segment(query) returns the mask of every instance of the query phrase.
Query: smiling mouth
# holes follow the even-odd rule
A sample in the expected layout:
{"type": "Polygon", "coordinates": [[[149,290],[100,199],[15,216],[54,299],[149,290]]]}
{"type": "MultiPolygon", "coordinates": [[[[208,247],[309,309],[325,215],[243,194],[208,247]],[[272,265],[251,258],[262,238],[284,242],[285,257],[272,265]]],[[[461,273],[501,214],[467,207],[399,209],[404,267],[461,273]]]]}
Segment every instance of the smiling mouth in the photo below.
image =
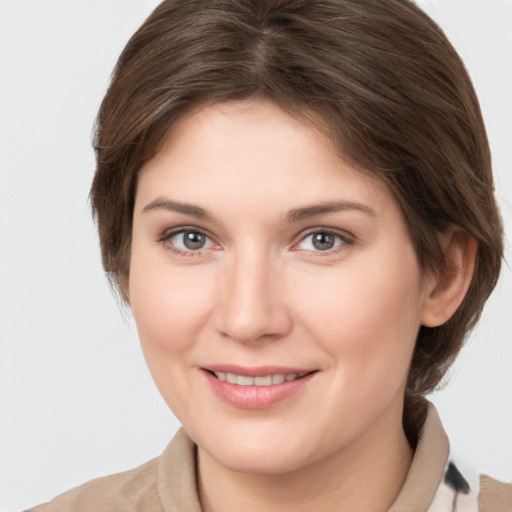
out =
{"type": "Polygon", "coordinates": [[[319,370],[313,370],[297,367],[293,368],[289,367],[270,366],[248,367],[221,364],[213,366],[201,368],[213,392],[226,403],[239,409],[267,409],[292,396],[300,396],[307,385],[319,370]]]}
{"type": "Polygon", "coordinates": [[[300,379],[311,373],[310,372],[283,374],[271,374],[264,376],[253,377],[245,375],[238,375],[234,373],[215,371],[209,372],[220,380],[226,382],[240,386],[270,386],[284,383],[285,382],[289,382],[300,379]]]}

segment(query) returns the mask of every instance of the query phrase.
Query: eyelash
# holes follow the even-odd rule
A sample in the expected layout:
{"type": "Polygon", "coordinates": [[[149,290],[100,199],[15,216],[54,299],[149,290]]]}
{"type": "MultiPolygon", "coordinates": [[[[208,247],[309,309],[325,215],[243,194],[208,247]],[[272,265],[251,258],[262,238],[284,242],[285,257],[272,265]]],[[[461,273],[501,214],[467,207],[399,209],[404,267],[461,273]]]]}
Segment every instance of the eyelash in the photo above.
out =
{"type": "MultiPolygon", "coordinates": [[[[183,227],[178,229],[170,231],[165,232],[158,238],[157,242],[164,243],[169,242],[174,237],[180,234],[189,233],[195,233],[200,234],[204,236],[211,241],[211,237],[204,231],[198,228],[194,227],[183,227]]],[[[191,250],[183,250],[179,248],[172,244],[169,244],[169,246],[165,246],[172,252],[180,256],[189,257],[194,257],[201,256],[204,250],[205,249],[191,250]]]]}
{"type": "MultiPolygon", "coordinates": [[[[293,244],[292,249],[298,251],[301,249],[295,249],[298,245],[312,235],[319,234],[329,235],[335,237],[342,242],[333,248],[324,251],[318,250],[306,251],[315,256],[323,257],[337,254],[346,250],[355,244],[355,237],[347,232],[340,233],[331,229],[318,227],[311,230],[303,235],[298,242],[293,244]]],[[[203,235],[213,244],[215,244],[207,233],[202,229],[194,227],[183,227],[175,230],[164,232],[156,241],[164,244],[171,240],[175,236],[186,233],[195,233],[203,235]]],[[[196,257],[201,256],[206,249],[190,250],[183,250],[170,243],[167,247],[170,251],[179,256],[190,257],[196,257]]]]}
{"type": "MultiPolygon", "coordinates": [[[[324,251],[318,250],[307,251],[316,257],[322,257],[331,256],[347,250],[347,249],[355,244],[355,237],[349,233],[336,231],[331,229],[318,227],[311,230],[302,236],[298,242],[292,246],[296,247],[310,236],[318,234],[329,235],[338,239],[342,242],[333,248],[324,251]]],[[[299,250],[298,248],[293,250],[299,250]]]]}

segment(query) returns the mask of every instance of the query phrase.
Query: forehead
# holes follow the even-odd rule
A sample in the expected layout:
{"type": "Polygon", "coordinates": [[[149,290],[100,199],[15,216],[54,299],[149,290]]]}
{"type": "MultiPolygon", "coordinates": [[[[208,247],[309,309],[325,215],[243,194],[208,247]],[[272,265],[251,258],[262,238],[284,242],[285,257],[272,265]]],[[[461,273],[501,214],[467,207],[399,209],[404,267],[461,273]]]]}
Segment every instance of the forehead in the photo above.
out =
{"type": "Polygon", "coordinates": [[[137,202],[154,200],[157,195],[168,194],[177,200],[204,203],[224,210],[230,207],[245,210],[252,208],[261,215],[261,207],[264,203],[270,209],[278,205],[291,207],[295,204],[344,200],[371,203],[375,209],[387,208],[394,201],[386,186],[374,176],[358,171],[345,162],[329,139],[311,124],[290,115],[273,103],[266,101],[254,101],[222,103],[198,108],[186,116],[168,133],[160,150],[140,171],[137,198],[137,202]]]}

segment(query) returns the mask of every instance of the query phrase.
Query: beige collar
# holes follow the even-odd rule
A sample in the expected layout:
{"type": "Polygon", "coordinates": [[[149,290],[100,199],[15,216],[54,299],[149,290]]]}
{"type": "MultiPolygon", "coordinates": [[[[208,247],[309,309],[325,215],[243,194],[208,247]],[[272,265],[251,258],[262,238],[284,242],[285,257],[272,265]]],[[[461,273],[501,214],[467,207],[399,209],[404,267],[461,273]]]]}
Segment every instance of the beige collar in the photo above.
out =
{"type": "Polygon", "coordinates": [[[424,512],[428,509],[441,482],[449,454],[449,442],[440,420],[439,416],[433,404],[429,403],[427,417],[418,437],[418,442],[410,468],[403,486],[395,501],[388,512],[424,512]]]}

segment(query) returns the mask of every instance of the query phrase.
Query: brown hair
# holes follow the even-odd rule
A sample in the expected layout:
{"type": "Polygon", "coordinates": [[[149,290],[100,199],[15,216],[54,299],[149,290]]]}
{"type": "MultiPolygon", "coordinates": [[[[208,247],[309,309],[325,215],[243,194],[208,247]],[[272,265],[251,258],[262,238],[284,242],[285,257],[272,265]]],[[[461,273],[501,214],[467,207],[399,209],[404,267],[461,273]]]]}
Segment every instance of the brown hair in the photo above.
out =
{"type": "MultiPolygon", "coordinates": [[[[474,325],[499,276],[502,254],[501,223],[494,197],[489,147],[478,101],[463,63],[438,26],[409,0],[167,0],[160,4],[129,41],[114,70],[112,82],[98,113],[95,142],[97,168],[91,191],[92,206],[97,220],[105,270],[123,294],[123,282],[129,270],[132,217],[138,170],[155,154],[168,130],[198,102],[218,102],[259,97],[270,99],[292,114],[304,116],[328,134],[346,160],[385,181],[403,210],[420,263],[425,272],[435,271],[445,264],[437,235],[454,224],[466,230],[478,243],[476,266],[470,288],[461,306],[449,321],[436,328],[420,327],[406,393],[406,416],[421,422],[421,397],[436,387],[461,348],[467,334],[474,325]]],[[[406,432],[415,428],[405,423],[406,432]]]]}

